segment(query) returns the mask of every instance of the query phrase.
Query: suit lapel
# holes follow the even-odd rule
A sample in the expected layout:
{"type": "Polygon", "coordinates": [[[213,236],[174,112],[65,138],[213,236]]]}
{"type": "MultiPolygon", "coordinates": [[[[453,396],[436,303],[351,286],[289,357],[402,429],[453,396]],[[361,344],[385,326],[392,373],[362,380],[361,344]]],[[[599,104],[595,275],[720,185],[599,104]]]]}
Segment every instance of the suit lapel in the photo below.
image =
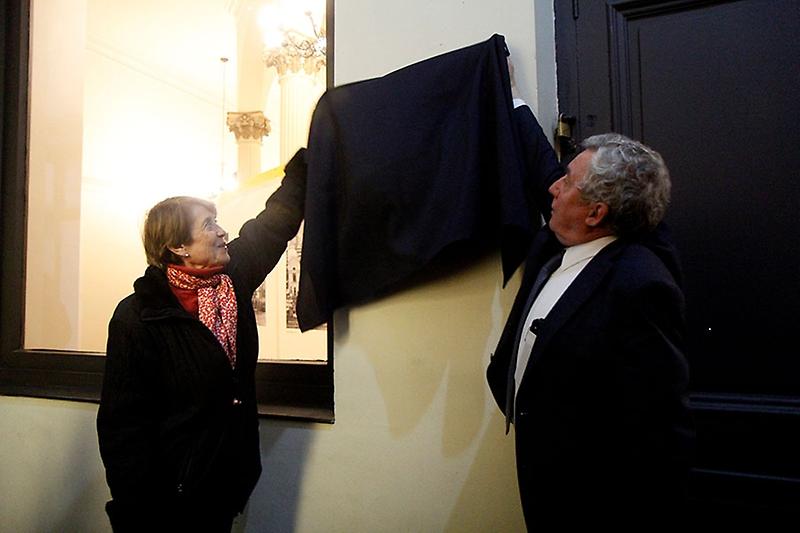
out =
{"type": "Polygon", "coordinates": [[[528,368],[539,359],[546,349],[553,337],[563,326],[595,292],[614,264],[625,245],[618,239],[600,251],[587,265],[567,289],[548,314],[534,344],[530,358],[528,368]]]}
{"type": "MultiPolygon", "coordinates": [[[[514,325],[510,328],[509,334],[517,333],[517,326],[522,318],[522,313],[525,307],[526,302],[536,280],[538,274],[544,263],[558,251],[561,247],[557,240],[550,230],[545,229],[537,233],[532,244],[531,252],[526,261],[524,274],[507,322],[514,325]]],[[[513,342],[517,343],[519,339],[513,338],[513,342]]]]}
{"type": "Polygon", "coordinates": [[[532,245],[531,252],[526,263],[526,268],[519,292],[522,296],[523,303],[527,298],[530,290],[543,264],[559,251],[563,249],[551,231],[547,230],[538,232],[532,245]]]}

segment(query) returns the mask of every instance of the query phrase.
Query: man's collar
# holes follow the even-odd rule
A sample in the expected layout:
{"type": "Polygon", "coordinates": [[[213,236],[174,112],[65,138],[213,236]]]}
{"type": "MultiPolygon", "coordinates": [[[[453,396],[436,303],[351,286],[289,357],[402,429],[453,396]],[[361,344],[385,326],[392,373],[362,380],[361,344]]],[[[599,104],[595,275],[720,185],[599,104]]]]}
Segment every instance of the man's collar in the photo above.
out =
{"type": "Polygon", "coordinates": [[[613,242],[618,238],[614,235],[607,235],[587,242],[571,246],[566,248],[564,257],[559,270],[564,270],[582,261],[588,260],[593,257],[598,253],[606,246],[613,242]]]}

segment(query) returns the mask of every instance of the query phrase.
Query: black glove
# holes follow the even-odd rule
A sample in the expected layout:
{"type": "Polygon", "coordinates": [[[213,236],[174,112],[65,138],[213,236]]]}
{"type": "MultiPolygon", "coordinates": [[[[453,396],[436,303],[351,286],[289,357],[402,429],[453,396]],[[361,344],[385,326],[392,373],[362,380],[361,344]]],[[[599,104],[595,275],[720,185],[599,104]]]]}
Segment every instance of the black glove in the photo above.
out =
{"type": "Polygon", "coordinates": [[[285,205],[293,207],[303,213],[306,187],[307,167],[305,159],[306,149],[301,147],[285,166],[284,177],[281,182],[281,187],[277,190],[275,194],[278,200],[285,205]]]}
{"type": "Polygon", "coordinates": [[[267,199],[265,209],[257,217],[262,224],[271,228],[282,235],[288,241],[297,233],[304,216],[304,211],[307,167],[305,161],[306,148],[301,148],[285,166],[285,174],[278,189],[267,199]]]}

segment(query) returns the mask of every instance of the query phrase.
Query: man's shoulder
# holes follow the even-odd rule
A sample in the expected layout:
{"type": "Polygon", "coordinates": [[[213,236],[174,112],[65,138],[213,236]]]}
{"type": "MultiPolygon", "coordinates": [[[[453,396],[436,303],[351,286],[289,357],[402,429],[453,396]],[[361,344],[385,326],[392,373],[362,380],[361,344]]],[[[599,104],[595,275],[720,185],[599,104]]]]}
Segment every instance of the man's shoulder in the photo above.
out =
{"type": "Polygon", "coordinates": [[[624,280],[628,284],[644,284],[658,281],[673,284],[678,284],[662,258],[648,246],[636,242],[622,243],[622,249],[618,256],[615,270],[617,278],[624,280]]]}

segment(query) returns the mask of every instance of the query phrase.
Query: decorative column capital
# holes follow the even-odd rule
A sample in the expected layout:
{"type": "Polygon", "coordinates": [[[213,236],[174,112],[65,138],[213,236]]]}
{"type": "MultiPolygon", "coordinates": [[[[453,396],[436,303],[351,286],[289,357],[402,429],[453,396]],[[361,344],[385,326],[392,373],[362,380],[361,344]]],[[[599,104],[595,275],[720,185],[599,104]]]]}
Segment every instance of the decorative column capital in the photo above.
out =
{"type": "Polygon", "coordinates": [[[253,111],[249,112],[227,112],[227,122],[230,131],[234,133],[237,141],[248,140],[256,140],[260,142],[263,137],[268,135],[271,131],[270,122],[261,111],[253,111]]]}
{"type": "Polygon", "coordinates": [[[326,64],[326,59],[325,55],[316,53],[308,55],[301,55],[297,53],[293,53],[285,47],[269,50],[264,55],[264,62],[267,68],[274,66],[280,76],[284,76],[288,73],[298,73],[302,71],[309,75],[313,75],[319,72],[326,64]]]}

